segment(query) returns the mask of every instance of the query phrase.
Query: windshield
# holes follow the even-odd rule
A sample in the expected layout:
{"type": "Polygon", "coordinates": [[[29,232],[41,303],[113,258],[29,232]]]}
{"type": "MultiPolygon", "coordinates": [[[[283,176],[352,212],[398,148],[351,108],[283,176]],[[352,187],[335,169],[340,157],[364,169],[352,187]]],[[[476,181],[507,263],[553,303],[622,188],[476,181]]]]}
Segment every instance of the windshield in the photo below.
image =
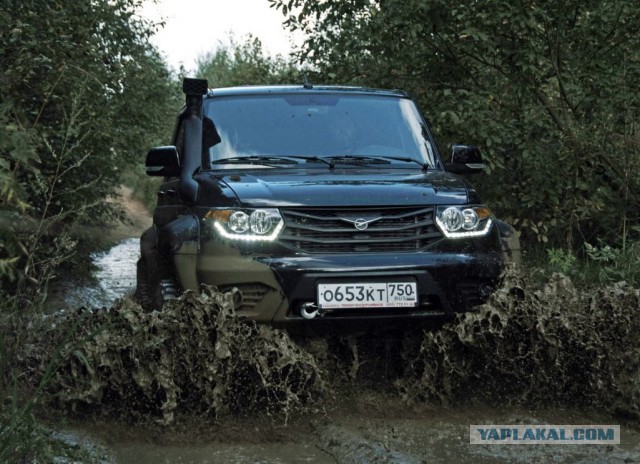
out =
{"type": "Polygon", "coordinates": [[[434,168],[436,164],[434,150],[423,120],[411,99],[374,95],[344,95],[332,93],[310,93],[306,94],[281,94],[217,97],[206,101],[205,114],[214,121],[221,141],[209,148],[212,162],[219,162],[225,159],[241,157],[287,156],[338,157],[347,155],[410,158],[434,168]]]}

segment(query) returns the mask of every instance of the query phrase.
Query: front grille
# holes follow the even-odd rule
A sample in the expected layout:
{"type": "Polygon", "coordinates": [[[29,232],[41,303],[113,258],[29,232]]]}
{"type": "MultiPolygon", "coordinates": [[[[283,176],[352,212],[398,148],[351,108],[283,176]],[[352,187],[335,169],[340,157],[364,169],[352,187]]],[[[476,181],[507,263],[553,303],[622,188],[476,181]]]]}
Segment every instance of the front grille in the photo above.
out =
{"type": "Polygon", "coordinates": [[[410,252],[422,249],[443,237],[434,222],[434,207],[425,208],[399,208],[369,209],[363,208],[329,209],[308,209],[304,210],[288,209],[281,210],[286,226],[279,237],[280,244],[308,253],[325,253],[410,252]],[[366,228],[358,230],[355,221],[368,222],[366,228]]]}

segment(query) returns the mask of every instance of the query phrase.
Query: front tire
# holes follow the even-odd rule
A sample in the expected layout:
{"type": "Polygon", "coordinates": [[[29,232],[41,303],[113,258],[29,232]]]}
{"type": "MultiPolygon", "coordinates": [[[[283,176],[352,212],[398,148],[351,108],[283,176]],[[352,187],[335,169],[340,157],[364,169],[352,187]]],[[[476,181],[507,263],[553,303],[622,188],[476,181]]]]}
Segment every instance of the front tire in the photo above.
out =
{"type": "Polygon", "coordinates": [[[150,311],[153,309],[154,303],[148,279],[148,269],[144,258],[140,258],[137,262],[136,269],[136,290],[134,294],[134,300],[146,311],[150,311]]]}
{"type": "Polygon", "coordinates": [[[137,265],[137,286],[134,295],[134,299],[148,312],[162,309],[166,301],[179,298],[181,292],[180,288],[175,279],[171,278],[167,278],[156,281],[150,278],[149,270],[146,262],[143,258],[139,258],[137,265]]]}

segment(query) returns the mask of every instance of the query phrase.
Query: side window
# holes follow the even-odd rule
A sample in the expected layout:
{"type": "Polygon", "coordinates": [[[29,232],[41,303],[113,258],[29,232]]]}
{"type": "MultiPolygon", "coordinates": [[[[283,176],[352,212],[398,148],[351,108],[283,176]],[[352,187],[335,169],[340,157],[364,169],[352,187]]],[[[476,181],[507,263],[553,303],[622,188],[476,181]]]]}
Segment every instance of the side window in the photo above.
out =
{"type": "MultiPolygon", "coordinates": [[[[221,142],[221,139],[213,122],[211,119],[205,116],[203,119],[202,138],[202,148],[203,152],[208,151],[213,146],[221,142]]],[[[181,117],[178,121],[174,136],[174,144],[178,152],[180,163],[182,166],[184,153],[184,126],[181,117]]]]}

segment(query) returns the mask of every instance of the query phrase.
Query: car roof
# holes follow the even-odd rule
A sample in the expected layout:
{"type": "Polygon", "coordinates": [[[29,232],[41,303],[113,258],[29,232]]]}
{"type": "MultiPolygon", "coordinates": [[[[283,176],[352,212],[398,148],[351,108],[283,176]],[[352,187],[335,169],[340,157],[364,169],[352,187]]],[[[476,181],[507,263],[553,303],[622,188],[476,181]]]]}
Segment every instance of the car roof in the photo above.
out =
{"type": "Polygon", "coordinates": [[[380,89],[352,86],[337,86],[315,85],[311,86],[297,85],[272,85],[268,86],[245,86],[210,89],[208,90],[207,97],[233,96],[242,95],[253,95],[303,93],[336,93],[389,96],[407,98],[408,94],[400,90],[380,89]]]}

